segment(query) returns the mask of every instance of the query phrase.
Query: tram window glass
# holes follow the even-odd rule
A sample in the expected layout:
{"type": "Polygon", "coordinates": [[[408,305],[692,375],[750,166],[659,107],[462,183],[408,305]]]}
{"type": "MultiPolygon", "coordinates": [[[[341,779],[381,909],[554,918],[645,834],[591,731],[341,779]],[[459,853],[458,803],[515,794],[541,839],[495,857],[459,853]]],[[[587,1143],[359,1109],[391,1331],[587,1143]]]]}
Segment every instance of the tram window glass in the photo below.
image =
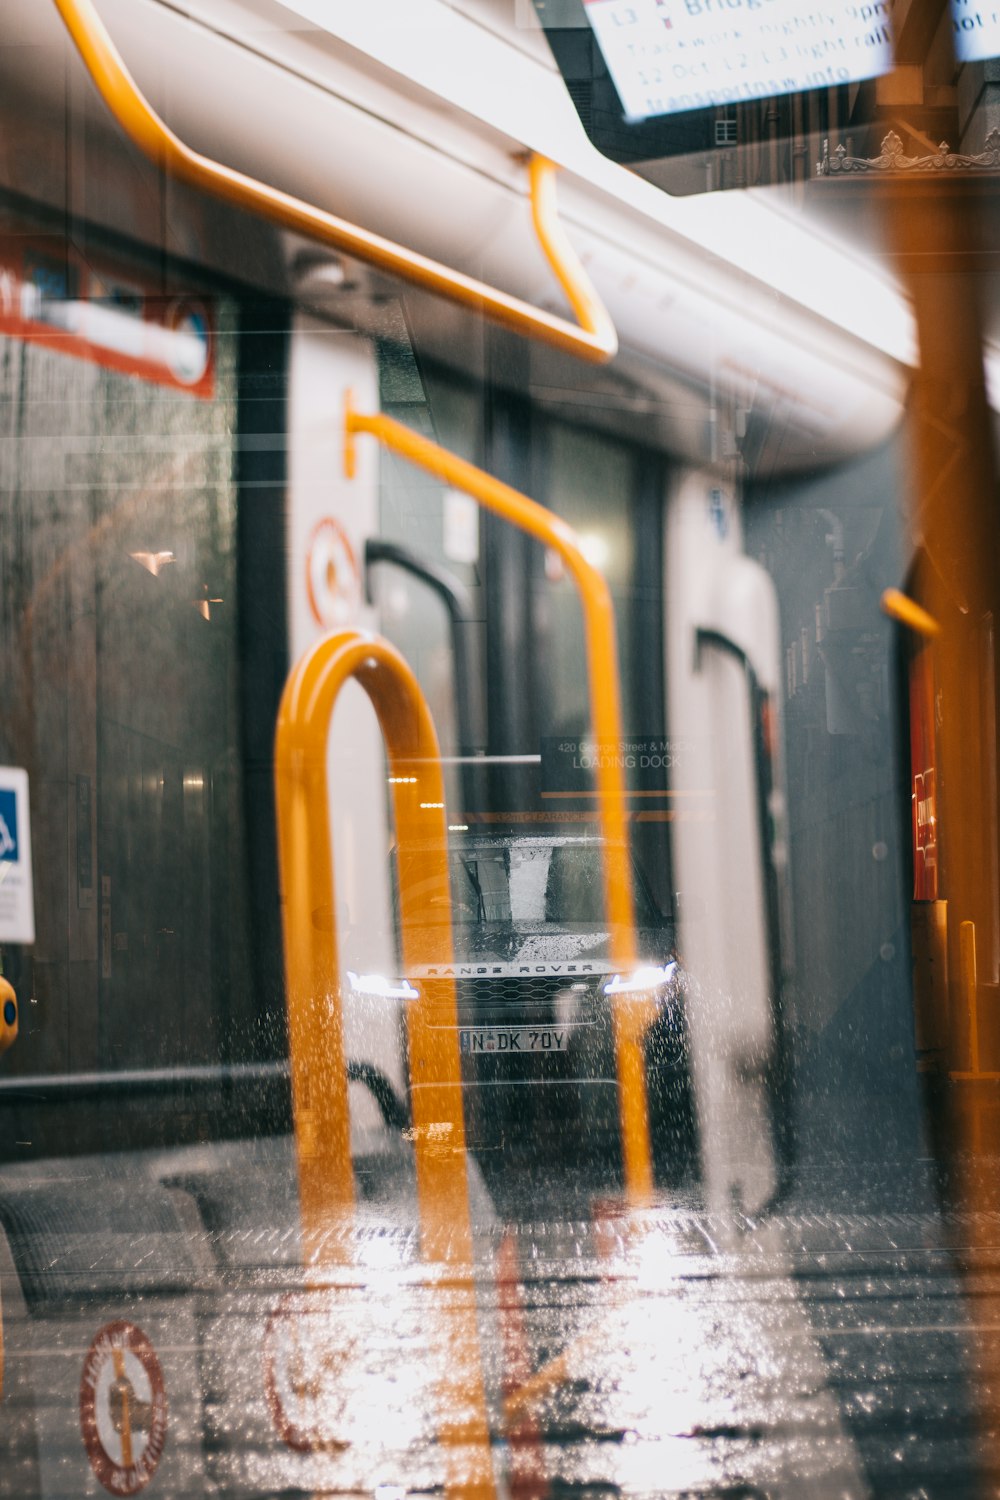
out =
{"type": "MultiPolygon", "coordinates": [[[[144,264],[94,249],[85,263],[30,224],[16,223],[17,236],[5,242],[7,274],[41,290],[25,335],[0,334],[0,399],[4,412],[1,548],[4,623],[2,760],[29,769],[35,817],[37,942],[31,952],[8,949],[3,958],[24,999],[27,1023],[4,1068],[9,1077],[216,1065],[258,1055],[262,1044],[250,957],[241,742],[236,553],[237,305],[231,296],[175,286],[165,296],[144,264]],[[161,345],[176,364],[143,365],[142,329],[162,327],[161,345]]],[[[122,1145],[158,1129],[148,1120],[122,1125],[122,1145]]],[[[92,1114],[73,1138],[78,1150],[94,1144],[92,1114]]],[[[31,1137],[44,1147],[42,1121],[31,1137]]]]}
{"type": "MultiPolygon", "coordinates": [[[[492,849],[478,845],[466,852],[460,849],[451,853],[452,881],[457,922],[463,925],[473,923],[595,928],[604,924],[601,852],[598,844],[540,843],[529,840],[498,840],[492,849]]],[[[637,881],[637,921],[640,927],[656,927],[659,918],[642,881],[637,881]]]]}
{"type": "MultiPolygon", "coordinates": [[[[453,843],[448,853],[452,900],[451,917],[457,929],[480,927],[519,928],[543,933],[547,927],[563,932],[583,931],[599,934],[606,928],[600,842],[571,836],[543,837],[502,834],[490,837],[472,836],[453,843]]],[[[637,927],[648,931],[665,925],[638,865],[632,861],[637,927]]],[[[394,857],[390,867],[397,929],[399,922],[398,882],[394,857]]],[[[403,860],[408,879],[422,867],[418,857],[403,860]]]]}
{"type": "MultiPolygon", "coordinates": [[[[487,321],[471,311],[175,180],[128,146],[70,53],[33,60],[3,24],[0,189],[48,199],[0,240],[0,757],[32,775],[38,943],[1,954],[22,1006],[21,1038],[0,1066],[0,1287],[6,1360],[0,1490],[31,1500],[140,1488],[163,1459],[149,1494],[661,1494],[976,1494],[996,1486],[995,1303],[999,934],[995,629],[1000,593],[984,363],[970,268],[990,265],[995,233],[969,244],[964,185],[944,151],[931,169],[878,165],[872,107],[922,151],[984,146],[996,103],[992,66],[955,70],[946,0],[933,0],[920,57],[911,0],[893,5],[909,55],[887,89],[859,68],[831,88],[729,99],[648,119],[552,31],[577,112],[612,156],[677,191],[793,182],[797,188],[677,205],[589,149],[540,33],[522,46],[512,14],[583,16],[579,0],[326,0],[112,3],[107,18],[181,139],[549,313],[570,311],[534,237],[524,150],[556,160],[560,222],[615,321],[619,352],[601,369],[487,321]],[[344,473],[344,388],[360,414],[384,413],[528,494],[571,525],[614,600],[624,703],[626,806],[597,794],[580,598],[555,558],[364,433],[344,473]],[[363,687],[351,682],[309,753],[282,762],[282,832],[308,830],[311,856],[277,871],[273,749],[279,692],[294,664],[312,660],[290,697],[313,710],[329,635],[360,630],[368,685],[383,633],[418,676],[448,760],[443,806],[425,754],[392,766],[363,687]],[[456,681],[456,640],[440,598],[386,557],[364,576],[379,543],[405,547],[471,595],[471,685],[456,681]],[[608,809],[625,812],[637,930],[609,908],[601,823],[608,809]],[[399,877],[433,880],[426,927],[399,942],[399,877]],[[949,1122],[924,1108],[931,1094],[953,1101],[957,1152],[931,1159],[949,1122]],[[423,835],[447,823],[451,897],[423,835]],[[168,360],[139,372],[144,335],[168,360]],[[285,1056],[285,960],[295,1052],[285,1056]],[[26,1465],[6,1465],[12,1430],[26,1465]]],[[[646,12],[714,48],[734,22],[853,15],[881,47],[885,4],[664,0],[646,12]]],[[[631,26],[647,0],[591,0],[587,42],[631,26]]],[[[11,0],[24,35],[47,13],[53,46],[66,44],[52,0],[11,0]]],[[[986,150],[972,195],[994,216],[996,162],[986,150]]],[[[985,364],[997,376],[996,299],[987,299],[985,364]]],[[[950,19],[968,36],[989,13],[955,0],[950,19]]]]}
{"type": "Polygon", "coordinates": [[[901,481],[902,450],[897,440],[826,475],[760,481],[748,496],[746,547],[768,569],[781,602],[782,689],[796,975],[805,977],[790,1024],[796,1059],[796,1140],[803,1169],[829,1151],[831,1116],[849,1096],[860,1106],[836,1120],[846,1154],[866,1152],[872,1120],[877,1119],[884,1141],[905,1155],[916,1132],[905,849],[910,837],[909,727],[895,719],[894,673],[905,671],[890,624],[879,611],[880,593],[901,575],[904,540],[896,499],[901,481]]]}
{"type": "MultiPolygon", "coordinates": [[[[553,421],[548,432],[549,475],[546,502],[575,528],[585,553],[606,577],[614,601],[620,662],[627,663],[632,643],[632,608],[636,544],[633,509],[635,458],[628,448],[601,434],[553,421]]],[[[552,647],[544,706],[544,734],[580,733],[586,730],[586,664],[577,593],[567,580],[545,577],[544,569],[535,586],[542,594],[551,621],[552,647]]],[[[642,705],[630,703],[628,674],[623,675],[624,722],[631,733],[642,733],[642,705]]]]}
{"type": "MultiPolygon", "coordinates": [[[[402,545],[425,564],[441,568],[463,588],[471,602],[472,623],[466,631],[471,663],[478,661],[478,636],[484,608],[479,508],[472,498],[451,491],[415,468],[387,457],[380,482],[379,537],[402,545]]],[[[481,462],[481,436],[484,414],[482,390],[473,382],[462,382],[433,365],[418,364],[400,317],[399,337],[383,340],[379,347],[379,378],[383,410],[472,462],[481,462]]],[[[407,653],[425,692],[445,751],[452,754],[458,747],[452,640],[448,617],[439,597],[422,581],[397,566],[386,563],[373,570],[373,592],[379,603],[385,635],[407,653]]],[[[457,777],[449,777],[457,797],[457,777]]]]}

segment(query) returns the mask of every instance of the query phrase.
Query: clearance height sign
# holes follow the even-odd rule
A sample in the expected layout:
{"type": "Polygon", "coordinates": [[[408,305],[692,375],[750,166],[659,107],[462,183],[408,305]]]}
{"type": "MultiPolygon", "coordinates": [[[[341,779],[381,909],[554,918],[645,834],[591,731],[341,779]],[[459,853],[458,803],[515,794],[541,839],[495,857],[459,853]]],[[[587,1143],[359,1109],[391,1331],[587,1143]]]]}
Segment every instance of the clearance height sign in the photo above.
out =
{"type": "Polygon", "coordinates": [[[741,0],[584,0],[587,14],[629,120],[635,122],[655,116],[840,85],[878,76],[892,69],[889,0],[741,0]]]}

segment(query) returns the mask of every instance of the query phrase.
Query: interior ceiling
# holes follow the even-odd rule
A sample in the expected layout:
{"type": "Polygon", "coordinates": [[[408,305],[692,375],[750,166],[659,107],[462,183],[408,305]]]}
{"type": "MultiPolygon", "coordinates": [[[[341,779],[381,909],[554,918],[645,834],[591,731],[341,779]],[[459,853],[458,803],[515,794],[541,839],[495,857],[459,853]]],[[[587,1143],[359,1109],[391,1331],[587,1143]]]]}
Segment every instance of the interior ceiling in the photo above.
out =
{"type": "MultiPolygon", "coordinates": [[[[0,153],[0,181],[68,216],[84,240],[90,224],[102,224],[196,263],[317,305],[336,323],[377,333],[386,299],[404,302],[409,335],[418,351],[475,376],[483,370],[482,324],[434,299],[410,292],[345,262],[339,287],[334,273],[322,294],[299,275],[309,244],[278,233],[261,222],[160,177],[154,165],[123,145],[107,111],[76,71],[66,69],[66,46],[57,28],[39,62],[51,65],[37,82],[41,98],[24,97],[24,107],[15,111],[16,131],[0,153]],[[75,124],[66,134],[66,159],[39,147],[52,136],[45,125],[52,98],[63,100],[63,89],[75,124]]],[[[717,393],[706,377],[697,388],[689,381],[698,361],[688,361],[688,380],[666,370],[659,346],[643,355],[641,337],[609,371],[591,372],[570,359],[533,350],[530,368],[531,390],[538,400],[576,422],[602,425],[699,462],[709,461],[716,445],[710,429],[717,393]]],[[[806,411],[797,430],[788,406],[805,402],[800,382],[787,400],[784,391],[795,382],[783,367],[743,405],[774,408],[775,461],[803,467],[823,460],[822,440],[806,411]]],[[[735,298],[719,314],[720,319],[745,317],[740,358],[761,365],[760,341],[768,338],[772,308],[756,309],[756,324],[747,316],[747,298],[735,298]]],[[[688,324],[680,335],[685,351],[714,347],[707,332],[696,324],[698,309],[716,284],[710,255],[695,265],[699,276],[688,324]]],[[[4,82],[16,89],[23,61],[12,47],[0,53],[4,82]]],[[[624,253],[609,265],[621,284],[615,289],[645,309],[621,264],[624,253]]],[[[713,337],[728,339],[734,330],[724,321],[713,337]]],[[[674,317],[674,310],[656,305],[649,315],[674,317]]],[[[796,212],[804,211],[793,195],[786,205],[796,212]]],[[[855,427],[845,416],[840,424],[855,437],[855,427]]],[[[649,325],[632,316],[640,336],[649,325]]],[[[379,178],[374,185],[365,177],[366,190],[379,191],[379,178]]],[[[460,0],[462,7],[478,5],[479,0],[460,0]]],[[[546,279],[543,296],[554,291],[546,279]]]]}

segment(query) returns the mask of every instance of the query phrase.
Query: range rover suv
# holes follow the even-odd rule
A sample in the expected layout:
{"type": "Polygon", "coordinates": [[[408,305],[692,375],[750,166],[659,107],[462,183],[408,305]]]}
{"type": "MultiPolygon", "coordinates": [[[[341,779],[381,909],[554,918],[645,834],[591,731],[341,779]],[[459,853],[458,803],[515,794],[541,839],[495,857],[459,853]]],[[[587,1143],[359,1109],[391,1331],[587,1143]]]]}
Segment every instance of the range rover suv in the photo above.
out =
{"type": "MultiPolygon", "coordinates": [[[[617,974],[611,961],[604,913],[600,841],[587,838],[470,834],[450,847],[456,985],[469,1143],[488,1169],[491,1155],[600,1161],[613,1167],[619,1156],[618,1101],[612,1026],[612,997],[635,986],[636,976],[617,974]]],[[[645,1040],[653,1144],[660,1173],[672,1178],[689,1173],[694,1148],[683,983],[671,926],[656,907],[638,866],[632,867],[643,998],[654,993],[658,1008],[645,1040]]],[[[417,989],[423,976],[413,974],[403,981],[417,989]]]]}

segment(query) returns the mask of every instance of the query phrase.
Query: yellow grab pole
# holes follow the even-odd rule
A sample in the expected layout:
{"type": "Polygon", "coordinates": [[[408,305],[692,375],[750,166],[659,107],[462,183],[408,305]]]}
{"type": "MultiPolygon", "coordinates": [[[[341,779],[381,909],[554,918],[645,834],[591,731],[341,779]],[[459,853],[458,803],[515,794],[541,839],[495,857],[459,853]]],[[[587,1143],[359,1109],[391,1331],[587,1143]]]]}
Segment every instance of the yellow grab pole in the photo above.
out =
{"type": "Polygon", "coordinates": [[[966,1002],[969,1024],[970,1067],[972,1075],[978,1075],[980,1071],[976,937],[975,922],[966,919],[960,925],[960,987],[966,1002]]]}
{"type": "MultiPolygon", "coordinates": [[[[373,704],[386,746],[393,795],[404,974],[415,974],[430,966],[451,970],[453,953],[444,789],[437,738],[427,705],[411,669],[391,644],[362,632],[349,630],[324,638],[305,654],[288,679],[278,715],[275,764],[291,1067],[304,1245],[308,1263],[316,1268],[338,1261],[343,1237],[329,1234],[353,1208],[353,1184],[327,779],[327,745],[331,719],[341,689],[349,679],[359,683],[373,704]]],[[[441,1302],[442,1364],[440,1437],[447,1463],[446,1494],[488,1500],[495,1495],[477,1326],[455,987],[452,978],[420,979],[420,998],[408,1006],[409,1061],[423,1256],[449,1267],[441,1302]]]]}
{"type": "Polygon", "coordinates": [[[188,147],[165,124],[136,85],[90,0],[53,0],[103,100],[126,134],[162,171],[277,224],[458,303],[507,328],[594,363],[604,363],[614,357],[618,346],[614,325],[559,224],[555,205],[554,164],[536,156],[531,159],[531,187],[533,218],[542,249],[580,321],[579,326],[441,264],[212,159],[188,147]]]}
{"type": "Polygon", "coordinates": [[[285,686],[276,729],[275,772],[290,1056],[302,1223],[307,1261],[324,1260],[323,1231],[353,1206],[354,1195],[336,927],[326,931],[335,912],[327,776],[327,743],[330,721],[341,681],[328,664],[330,642],[323,641],[296,665],[285,686]]]}
{"type": "MultiPolygon", "coordinates": [[[[584,556],[572,528],[540,504],[383,414],[366,415],[356,411],[348,393],[345,417],[345,468],[349,478],[355,473],[355,435],[365,433],[447,484],[468,493],[485,507],[559,553],[579,593],[584,617],[592,727],[596,741],[616,750],[622,738],[619,674],[613,606],[605,578],[584,556]]],[[[620,995],[612,999],[626,1190],[633,1204],[647,1202],[654,1187],[642,1038],[651,1014],[649,1004],[620,995]]],[[[624,778],[617,754],[599,755],[595,776],[602,832],[605,903],[613,964],[624,974],[635,969],[637,960],[624,778]]]]}

